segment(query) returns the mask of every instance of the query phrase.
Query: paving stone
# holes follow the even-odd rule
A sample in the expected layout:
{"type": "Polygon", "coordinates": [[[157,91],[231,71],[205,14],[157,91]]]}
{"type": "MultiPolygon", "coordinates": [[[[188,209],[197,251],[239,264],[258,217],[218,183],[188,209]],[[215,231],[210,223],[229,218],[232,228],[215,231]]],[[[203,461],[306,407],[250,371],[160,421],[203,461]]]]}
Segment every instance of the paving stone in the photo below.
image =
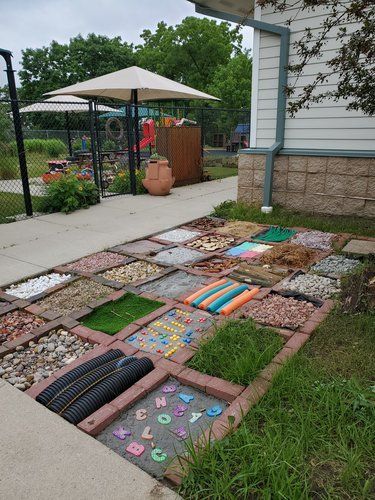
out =
{"type": "Polygon", "coordinates": [[[210,408],[219,405],[224,413],[228,405],[223,401],[208,395],[197,389],[181,384],[174,378],[169,378],[145,397],[137,401],[134,406],[126,410],[96,438],[101,442],[123,457],[140,467],[150,474],[161,479],[169,462],[176,454],[185,451],[184,440],[179,439],[173,431],[183,426],[187,434],[194,440],[217,420],[217,417],[209,417],[205,410],[202,415],[194,424],[189,422],[193,414],[210,408]],[[156,462],[151,457],[152,443],[169,456],[164,462],[156,462]],[[139,457],[129,454],[126,449],[132,441],[145,446],[145,450],[139,457]],[[113,432],[120,427],[131,432],[123,441],[114,436],[113,432]],[[171,418],[170,424],[164,426],[158,422],[157,417],[161,414],[168,414],[171,418]],[[187,410],[180,416],[175,416],[173,412],[177,405],[184,405],[187,410]],[[147,412],[145,420],[136,420],[136,411],[144,408],[147,412]],[[154,437],[150,440],[142,439],[142,434],[148,425],[150,429],[150,434],[154,437]],[[166,406],[157,409],[155,399],[165,397],[166,406]],[[180,393],[195,397],[188,404],[179,398],[180,393]],[[176,389],[174,393],[163,393],[163,387],[171,387],[173,384],[176,389]]]}
{"type": "Polygon", "coordinates": [[[359,240],[353,239],[348,242],[342,250],[345,253],[356,255],[366,255],[375,254],[375,241],[359,240]]]}
{"type": "Polygon", "coordinates": [[[161,297],[172,298],[174,299],[189,291],[201,286],[202,287],[205,285],[206,277],[198,276],[181,271],[177,271],[159,279],[152,281],[140,286],[139,289],[143,292],[148,292],[155,295],[156,294],[161,297]]]}
{"type": "Polygon", "coordinates": [[[206,254],[193,249],[181,247],[174,247],[167,250],[163,250],[157,253],[157,255],[152,257],[153,261],[162,263],[163,264],[175,265],[182,264],[191,263],[200,259],[204,257],[206,254]]]}

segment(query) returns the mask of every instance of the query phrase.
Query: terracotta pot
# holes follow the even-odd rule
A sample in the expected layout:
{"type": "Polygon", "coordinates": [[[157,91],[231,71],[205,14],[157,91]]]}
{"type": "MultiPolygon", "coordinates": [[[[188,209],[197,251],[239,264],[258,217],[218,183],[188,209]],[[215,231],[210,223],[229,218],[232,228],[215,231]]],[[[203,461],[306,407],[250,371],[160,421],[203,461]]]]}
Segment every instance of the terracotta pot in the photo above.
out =
{"type": "Polygon", "coordinates": [[[146,178],[142,181],[144,187],[148,190],[149,194],[156,196],[161,196],[169,194],[170,190],[174,183],[175,179],[172,175],[172,170],[169,166],[168,160],[150,160],[146,169],[146,178]]]}

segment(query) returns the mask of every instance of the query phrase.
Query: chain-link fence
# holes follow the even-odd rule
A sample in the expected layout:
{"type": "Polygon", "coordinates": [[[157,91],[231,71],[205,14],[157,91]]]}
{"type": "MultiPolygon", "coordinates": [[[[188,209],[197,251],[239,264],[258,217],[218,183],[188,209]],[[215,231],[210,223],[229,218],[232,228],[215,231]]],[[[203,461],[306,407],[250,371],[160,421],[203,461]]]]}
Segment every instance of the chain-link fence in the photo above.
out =
{"type": "Polygon", "coordinates": [[[79,100],[59,100],[31,102],[19,101],[27,175],[21,175],[20,165],[10,103],[9,101],[0,101],[0,223],[16,220],[25,217],[25,186],[29,185],[33,215],[43,211],[43,201],[50,183],[68,173],[90,182],[95,182],[99,189],[101,197],[144,192],[142,181],[145,175],[145,165],[152,154],[168,158],[177,186],[236,174],[238,148],[248,147],[250,136],[250,110],[163,105],[138,106],[79,100]]]}

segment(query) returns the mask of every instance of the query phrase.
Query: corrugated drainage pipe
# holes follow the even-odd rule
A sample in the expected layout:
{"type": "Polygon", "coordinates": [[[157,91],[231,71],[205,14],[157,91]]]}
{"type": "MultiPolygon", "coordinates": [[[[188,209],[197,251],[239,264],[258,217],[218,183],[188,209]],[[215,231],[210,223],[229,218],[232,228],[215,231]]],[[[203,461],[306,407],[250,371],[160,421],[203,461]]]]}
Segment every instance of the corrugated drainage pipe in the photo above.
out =
{"type": "Polygon", "coordinates": [[[125,354],[119,349],[111,350],[104,354],[98,356],[78,366],[60,377],[45,389],[36,397],[36,401],[46,406],[57,394],[79,378],[105,363],[121,357],[125,354]]]}
{"type": "Polygon", "coordinates": [[[76,425],[105,404],[111,401],[124,391],[130,387],[136,382],[153,370],[153,362],[148,358],[141,358],[120,370],[110,375],[104,380],[87,392],[72,404],[71,404],[67,410],[62,413],[62,417],[71,423],[76,425]]]}
{"type": "Polygon", "coordinates": [[[76,400],[93,387],[111,374],[122,369],[124,367],[137,360],[135,357],[125,357],[118,360],[111,361],[111,362],[99,367],[83,377],[77,380],[65,389],[55,398],[48,404],[48,408],[55,413],[60,413],[64,411],[76,400]]]}

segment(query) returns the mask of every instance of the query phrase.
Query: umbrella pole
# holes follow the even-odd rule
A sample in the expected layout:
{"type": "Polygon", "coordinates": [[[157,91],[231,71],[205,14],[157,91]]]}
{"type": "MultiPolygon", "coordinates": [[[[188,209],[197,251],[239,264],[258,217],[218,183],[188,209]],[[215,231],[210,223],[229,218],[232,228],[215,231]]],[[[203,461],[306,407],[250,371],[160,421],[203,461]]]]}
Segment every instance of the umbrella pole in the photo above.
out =
{"type": "Polygon", "coordinates": [[[133,88],[132,93],[132,99],[134,107],[134,117],[135,121],[134,125],[135,129],[135,140],[136,144],[135,145],[136,153],[137,165],[137,169],[140,169],[140,154],[139,143],[140,139],[139,134],[139,125],[138,104],[138,90],[133,88]]]}
{"type": "Polygon", "coordinates": [[[68,111],[65,112],[65,116],[66,128],[67,132],[68,146],[69,156],[72,156],[72,146],[70,126],[69,113],[68,111]]]}

